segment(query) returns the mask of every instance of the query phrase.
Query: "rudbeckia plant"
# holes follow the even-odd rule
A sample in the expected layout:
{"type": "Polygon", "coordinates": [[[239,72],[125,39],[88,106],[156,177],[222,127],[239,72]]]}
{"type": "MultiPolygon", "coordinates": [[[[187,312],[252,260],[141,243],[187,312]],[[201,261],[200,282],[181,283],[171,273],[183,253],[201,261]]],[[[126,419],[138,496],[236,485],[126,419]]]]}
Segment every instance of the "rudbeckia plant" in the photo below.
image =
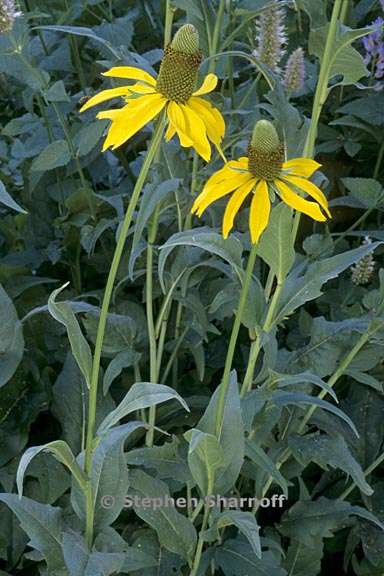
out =
{"type": "Polygon", "coordinates": [[[252,243],[257,243],[268,224],[271,207],[271,197],[276,195],[290,207],[309,216],[314,220],[322,222],[326,220],[326,216],[330,217],[327,200],[323,192],[309,179],[321,165],[310,158],[296,158],[284,161],[284,148],[272,123],[267,120],[259,120],[254,127],[251,141],[248,147],[248,155],[227,163],[224,167],[212,175],[193,204],[192,212],[200,216],[216,200],[231,195],[224,212],[222,232],[226,239],[234,225],[234,218],[247,198],[251,198],[249,217],[249,226],[252,243]],[[301,196],[302,193],[309,195],[314,201],[309,201],[301,196]]]}
{"type": "Polygon", "coordinates": [[[202,60],[202,54],[199,49],[199,40],[198,33],[194,26],[186,24],[176,33],[173,40],[166,48],[157,78],[139,68],[128,66],[115,67],[102,74],[107,77],[135,80],[134,84],[104,90],[89,99],[81,109],[83,111],[114,98],[119,97],[124,99],[124,107],[100,112],[96,115],[100,119],[110,119],[111,123],[103,147],[104,151],[109,148],[115,149],[123,144],[165,109],[168,125],[165,138],[168,142],[176,133],[182,147],[192,147],[204,160],[209,161],[211,157],[211,141],[222,155],[221,144],[225,130],[224,120],[219,110],[202,97],[215,89],[218,81],[217,76],[212,73],[206,75],[200,88],[196,87],[199,67],[202,60]]]}

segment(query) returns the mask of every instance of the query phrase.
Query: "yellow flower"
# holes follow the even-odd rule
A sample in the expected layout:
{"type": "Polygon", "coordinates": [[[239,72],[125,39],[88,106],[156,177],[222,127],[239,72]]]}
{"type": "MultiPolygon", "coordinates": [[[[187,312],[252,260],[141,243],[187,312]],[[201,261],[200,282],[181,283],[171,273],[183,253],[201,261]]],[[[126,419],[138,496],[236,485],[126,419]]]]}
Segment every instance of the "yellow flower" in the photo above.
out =
{"type": "Polygon", "coordinates": [[[327,200],[322,191],[308,179],[321,165],[310,158],[296,158],[284,162],[284,151],[274,127],[269,121],[261,120],[256,123],[251,142],[248,148],[248,155],[227,163],[224,167],[210,177],[192,207],[192,213],[196,213],[200,217],[209,205],[228,194],[232,194],[227,204],[224,215],[222,233],[226,239],[233,227],[235,217],[247,197],[252,196],[250,208],[249,221],[250,234],[252,243],[257,243],[268,224],[271,206],[270,192],[275,193],[290,207],[303,213],[318,221],[325,221],[326,217],[322,210],[331,218],[327,200]],[[305,191],[315,202],[308,201],[294,191],[305,191]]]}
{"type": "Polygon", "coordinates": [[[207,74],[200,89],[195,90],[198,72],[202,57],[198,47],[198,31],[191,25],[184,25],[176,34],[171,44],[166,48],[157,79],[145,71],[135,67],[127,66],[115,67],[104,73],[104,76],[137,80],[134,84],[105,90],[94,96],[80,109],[81,113],[91,107],[116,97],[123,97],[126,103],[122,108],[103,111],[96,116],[100,119],[108,119],[112,121],[103,148],[117,148],[139,131],[142,127],[152,120],[165,108],[168,122],[168,126],[165,136],[167,142],[177,133],[182,147],[193,147],[204,160],[209,161],[211,156],[211,141],[216,147],[222,156],[221,145],[225,130],[224,120],[220,112],[201,96],[212,92],[215,88],[218,80],[215,74],[207,74]]]}

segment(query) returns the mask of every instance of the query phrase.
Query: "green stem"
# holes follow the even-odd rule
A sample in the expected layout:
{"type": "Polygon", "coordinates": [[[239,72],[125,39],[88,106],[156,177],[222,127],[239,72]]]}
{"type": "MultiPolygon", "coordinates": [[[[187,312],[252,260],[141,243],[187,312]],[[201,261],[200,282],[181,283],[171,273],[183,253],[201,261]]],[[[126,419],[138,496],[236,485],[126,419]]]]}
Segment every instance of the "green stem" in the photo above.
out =
{"type": "Polygon", "coordinates": [[[315,143],[320,115],[328,94],[328,84],[331,64],[333,56],[333,50],[337,27],[337,22],[342,4],[342,0],[335,0],[333,7],[331,19],[328,32],[322,61],[320,69],[318,81],[315,93],[312,111],[311,121],[303,153],[304,157],[312,157],[314,152],[315,143]]]}
{"type": "MultiPolygon", "coordinates": [[[[149,343],[150,359],[150,381],[156,384],[158,379],[157,362],[157,345],[153,309],[153,244],[156,238],[160,208],[159,203],[156,207],[148,236],[148,240],[146,266],[146,312],[149,343]]],[[[156,409],[153,405],[149,410],[149,428],[146,437],[146,443],[148,447],[153,445],[155,419],[156,417],[156,409]]]]}
{"type": "Polygon", "coordinates": [[[253,244],[250,252],[241,290],[238,307],[233,325],[225,363],[222,381],[220,387],[216,415],[216,424],[215,428],[217,437],[220,439],[223,420],[227,390],[229,385],[229,380],[233,359],[242,318],[246,303],[257,254],[257,244],[253,244]]]}
{"type": "Polygon", "coordinates": [[[206,502],[204,510],[204,514],[201,528],[199,534],[198,541],[195,553],[192,569],[189,576],[196,576],[199,568],[202,555],[203,548],[204,542],[204,533],[207,527],[208,523],[209,513],[210,511],[209,502],[206,502]]]}
{"type": "MultiPolygon", "coordinates": [[[[221,31],[225,7],[225,0],[220,0],[219,7],[217,12],[215,24],[212,39],[212,43],[210,49],[209,56],[213,56],[217,53],[218,49],[220,34],[221,31]]],[[[209,64],[209,73],[214,73],[216,65],[216,60],[212,59],[209,64]]]]}
{"type": "Polygon", "coordinates": [[[238,107],[241,109],[244,107],[249,98],[256,90],[259,81],[261,77],[261,73],[259,71],[255,78],[251,83],[240,103],[238,107]]]}
{"type": "Polygon", "coordinates": [[[383,159],[384,153],[384,139],[379,149],[379,150],[373,173],[373,178],[376,179],[378,178],[380,172],[381,164],[383,159]]]}
{"type": "MultiPolygon", "coordinates": [[[[260,336],[258,335],[255,341],[251,345],[250,355],[245,376],[241,390],[241,395],[242,397],[251,390],[255,368],[260,350],[260,336]]],[[[282,282],[277,284],[276,288],[271,301],[262,329],[263,333],[269,333],[274,326],[275,312],[279,302],[284,283],[282,282]]]]}
{"type": "MultiPolygon", "coordinates": [[[[97,400],[97,393],[102,349],[104,338],[108,312],[114,285],[129,229],[132,221],[133,214],[135,210],[150,167],[160,145],[164,130],[165,124],[165,116],[163,112],[156,127],[149,147],[129,202],[116,246],[105,289],[97,332],[92,368],[92,374],[89,394],[88,417],[86,445],[85,466],[86,475],[90,475],[92,463],[97,400]]],[[[93,539],[93,500],[91,496],[87,500],[87,507],[86,511],[87,519],[87,529],[86,536],[88,545],[91,546],[93,539]]],[[[90,486],[89,490],[93,490],[90,486]]]]}

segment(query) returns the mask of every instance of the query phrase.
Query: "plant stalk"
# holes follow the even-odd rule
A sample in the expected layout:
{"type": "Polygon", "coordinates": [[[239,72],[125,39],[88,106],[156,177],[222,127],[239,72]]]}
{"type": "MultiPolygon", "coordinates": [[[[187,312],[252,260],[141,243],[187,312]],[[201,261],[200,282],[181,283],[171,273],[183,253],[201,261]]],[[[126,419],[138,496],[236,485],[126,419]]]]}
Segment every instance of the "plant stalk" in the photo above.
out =
{"type": "MultiPolygon", "coordinates": [[[[104,338],[109,307],[111,300],[114,285],[129,229],[135,209],[149,170],[153,160],[160,145],[165,126],[165,114],[163,113],[160,118],[155,129],[148,151],[143,163],[130,200],[127,209],[121,228],[109,272],[103,299],[97,332],[92,368],[91,384],[89,393],[88,416],[85,458],[85,472],[89,476],[91,472],[96,414],[98,384],[102,349],[104,338]]],[[[93,499],[92,494],[87,497],[86,516],[87,514],[86,537],[88,546],[92,546],[93,536],[93,499]]],[[[93,491],[90,484],[87,492],[93,491]]]]}
{"type": "Polygon", "coordinates": [[[242,318],[246,303],[257,254],[257,244],[253,244],[250,252],[241,290],[238,307],[232,329],[230,340],[226,357],[223,376],[218,399],[216,415],[216,424],[215,428],[217,437],[220,438],[223,420],[226,396],[229,384],[229,380],[233,359],[242,318]]]}

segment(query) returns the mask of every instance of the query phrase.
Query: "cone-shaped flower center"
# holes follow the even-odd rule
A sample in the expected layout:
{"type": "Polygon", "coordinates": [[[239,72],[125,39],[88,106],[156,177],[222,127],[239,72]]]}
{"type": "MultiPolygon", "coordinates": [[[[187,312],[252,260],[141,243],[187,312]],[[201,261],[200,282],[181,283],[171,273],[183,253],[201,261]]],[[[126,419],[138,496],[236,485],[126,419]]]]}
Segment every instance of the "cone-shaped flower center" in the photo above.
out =
{"type": "Polygon", "coordinates": [[[259,120],[255,125],[250,143],[248,147],[248,169],[255,177],[266,180],[273,180],[279,176],[281,171],[282,165],[284,161],[284,148],[280,141],[275,128],[272,123],[266,120],[259,120]]]}
{"type": "Polygon", "coordinates": [[[167,99],[181,103],[186,103],[192,95],[195,89],[197,79],[198,69],[202,60],[202,55],[199,49],[199,37],[196,29],[193,25],[186,24],[179,29],[172,41],[167,47],[164,54],[157,80],[157,91],[163,94],[167,99]]]}

